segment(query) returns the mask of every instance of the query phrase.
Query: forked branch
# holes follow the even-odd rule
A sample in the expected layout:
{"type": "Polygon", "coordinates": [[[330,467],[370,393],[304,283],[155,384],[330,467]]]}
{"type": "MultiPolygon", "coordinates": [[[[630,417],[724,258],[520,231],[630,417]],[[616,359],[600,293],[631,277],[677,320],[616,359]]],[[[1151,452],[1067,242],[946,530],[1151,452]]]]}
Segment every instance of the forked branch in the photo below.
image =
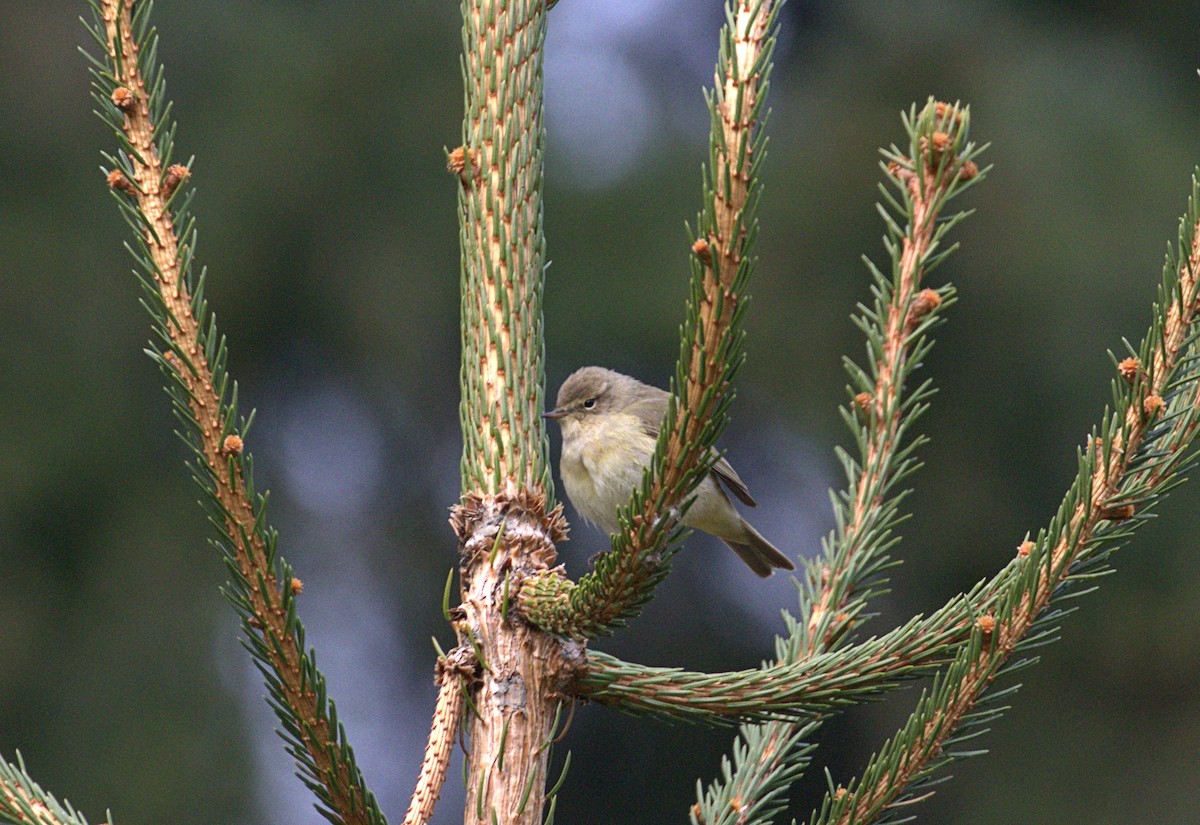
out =
{"type": "Polygon", "coordinates": [[[917,796],[924,780],[950,759],[947,746],[1000,711],[984,711],[980,700],[1013,656],[1032,640],[1053,634],[1048,609],[1076,577],[1083,578],[1108,555],[1101,549],[1127,536],[1145,519],[1146,513],[1179,478],[1179,473],[1194,453],[1193,443],[1200,424],[1200,375],[1197,371],[1197,300],[1200,295],[1200,224],[1197,213],[1200,191],[1194,178],[1192,198],[1183,221],[1178,254],[1167,266],[1154,321],[1137,354],[1122,361],[1116,387],[1117,409],[1081,453],[1079,474],[1050,527],[1022,548],[1023,556],[994,612],[978,617],[973,643],[964,648],[939,684],[921,703],[901,732],[870,763],[859,781],[826,798],[819,823],[867,823],[917,796]]]}

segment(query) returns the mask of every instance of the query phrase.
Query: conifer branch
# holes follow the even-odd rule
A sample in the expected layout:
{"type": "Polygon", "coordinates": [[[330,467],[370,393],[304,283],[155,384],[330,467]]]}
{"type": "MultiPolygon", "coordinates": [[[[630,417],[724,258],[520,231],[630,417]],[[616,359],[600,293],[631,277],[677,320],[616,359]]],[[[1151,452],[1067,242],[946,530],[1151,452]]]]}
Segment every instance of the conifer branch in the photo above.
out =
{"type": "Polygon", "coordinates": [[[544,429],[542,295],[545,243],[542,225],[543,72],[542,58],[546,24],[546,0],[462,0],[464,100],[463,145],[449,154],[449,167],[459,178],[462,358],[460,419],[463,435],[462,498],[450,518],[460,545],[460,606],[450,612],[460,645],[474,651],[481,671],[467,698],[475,711],[464,720],[471,741],[466,769],[467,823],[541,824],[550,746],[560,687],[571,677],[582,650],[576,645],[521,621],[509,604],[525,580],[547,574],[556,561],[555,545],[566,536],[561,506],[555,505],[548,468],[548,444],[544,429]]]}
{"type": "Polygon", "coordinates": [[[318,809],[334,823],[379,825],[385,821],[363,779],[312,655],[304,653],[304,630],[296,615],[296,599],[302,585],[276,551],[277,534],[265,521],[266,497],[254,493],[251,458],[244,445],[251,419],[238,417],[237,388],[225,370],[227,351],[203,296],[204,274],[192,277],[196,226],[188,211],[192,193],[183,186],[190,174],[189,167],[172,163],[174,124],[170,122],[162,69],[157,62],[157,36],[149,21],[151,1],[93,0],[93,24],[88,28],[104,54],[98,59],[89,55],[99,116],[113,129],[123,149],[109,159],[108,181],[138,244],[130,249],[142,270],[143,302],[153,318],[158,343],[147,351],[164,371],[183,439],[193,453],[191,463],[232,580],[224,592],[242,618],[246,645],[264,676],[290,752],[296,759],[303,779],[319,798],[318,809]]]}
{"type": "Polygon", "coordinates": [[[527,488],[547,490],[553,501],[544,421],[544,343],[542,320],[545,243],[542,227],[542,179],[544,132],[542,113],[542,45],[545,29],[544,0],[521,0],[508,4],[485,0],[463,0],[463,75],[466,99],[461,146],[450,154],[449,167],[459,175],[462,358],[460,418],[463,435],[462,491],[501,492],[508,478],[527,488]]]}
{"type": "Polygon", "coordinates": [[[777,822],[776,817],[787,808],[787,800],[784,794],[788,786],[799,778],[815,745],[805,744],[819,728],[819,720],[811,720],[804,724],[785,723],[743,726],[740,737],[734,741],[731,756],[722,758],[720,781],[712,783],[699,797],[689,811],[689,820],[694,825],[765,825],[777,822]]]}
{"type": "Polygon", "coordinates": [[[887,557],[892,531],[903,516],[899,508],[905,494],[893,488],[920,465],[913,454],[926,440],[919,436],[905,440],[913,424],[927,408],[932,387],[927,381],[905,395],[906,382],[933,346],[928,334],[943,318],[938,312],[953,302],[953,288],[920,290],[926,274],[955,248],[940,249],[945,234],[968,214],[962,211],[942,221],[941,212],[946,203],[981,176],[974,159],[982,149],[969,142],[969,110],[930,101],[919,114],[913,109],[904,120],[911,144],[905,154],[893,147],[886,154],[885,170],[902,196],[898,203],[885,188],[883,194],[896,211],[894,216],[880,207],[889,231],[886,243],[892,258],[892,278],[886,278],[873,267],[875,303],[856,320],[866,333],[874,360],[865,371],[846,361],[853,382],[851,408],[846,416],[861,450],[857,462],[841,454],[850,485],[837,502],[838,531],[826,542],[823,555],[807,566],[806,622],[801,628],[799,655],[816,654],[848,631],[862,619],[845,620],[870,594],[852,602],[861,585],[877,579],[890,564],[887,557]]]}
{"type": "MultiPolygon", "coordinates": [[[[712,723],[814,715],[874,698],[906,681],[951,663],[970,636],[976,616],[997,606],[997,580],[978,584],[974,589],[953,599],[928,618],[917,617],[885,634],[835,651],[795,656],[788,651],[790,638],[777,641],[777,661],[761,668],[727,672],[705,673],[633,664],[590,650],[587,665],[573,686],[573,694],[629,713],[650,714],[693,722],[712,723]]],[[[775,732],[776,739],[787,734],[775,732]]]]}
{"type": "MultiPolygon", "coordinates": [[[[896,541],[893,532],[903,518],[900,506],[906,493],[896,486],[920,466],[914,452],[925,442],[923,436],[908,437],[911,427],[925,410],[934,389],[928,381],[906,392],[911,374],[932,348],[931,331],[942,321],[944,309],[953,302],[953,287],[919,289],[927,273],[955,248],[940,249],[945,234],[968,214],[963,211],[942,220],[944,204],[985,175],[974,160],[984,148],[969,142],[969,110],[930,100],[919,113],[914,106],[903,120],[908,137],[907,152],[894,147],[884,153],[884,171],[900,197],[881,185],[885,206],[879,207],[887,228],[885,244],[891,259],[890,278],[869,262],[875,302],[854,320],[866,334],[872,359],[865,370],[848,361],[850,406],[843,416],[855,436],[860,458],[838,451],[849,486],[833,500],[838,528],[824,543],[822,555],[807,563],[799,622],[788,617],[790,634],[776,643],[780,666],[797,666],[852,638],[854,628],[865,619],[867,600],[884,585],[882,575],[892,564],[887,553],[896,541]]],[[[773,757],[765,767],[744,759],[727,780],[713,783],[697,802],[704,823],[724,822],[730,794],[736,791],[744,805],[780,794],[808,757],[810,748],[773,757]]],[[[743,728],[738,746],[754,752],[775,741],[798,742],[795,722],[775,721],[743,728]]],[[[1000,578],[950,602],[934,619],[959,605],[970,611],[985,609],[995,596],[1000,578]]],[[[958,645],[966,639],[971,625],[957,615],[958,645]]]]}
{"type": "Polygon", "coordinates": [[[870,763],[859,780],[827,796],[814,824],[889,821],[899,806],[919,800],[934,771],[955,759],[975,754],[949,752],[950,745],[983,732],[981,728],[1004,710],[991,706],[985,693],[1000,674],[1032,662],[1028,659],[1006,668],[1015,654],[1054,640],[1056,622],[1066,612],[1050,608],[1071,596],[1070,585],[1094,578],[1112,550],[1149,517],[1148,511],[1181,479],[1180,474],[1194,456],[1193,442],[1200,425],[1200,374],[1197,370],[1197,318],[1200,277],[1200,188],[1194,175],[1188,211],[1181,221],[1179,244],[1168,259],[1152,325],[1138,350],[1118,365],[1122,377],[1113,384],[1115,409],[1089,438],[1079,457],[1079,472],[1052,523],[1022,549],[1018,574],[1012,577],[994,612],[979,616],[972,641],[919,705],[907,723],[870,763]]]}
{"type": "Polygon", "coordinates": [[[474,681],[477,664],[470,649],[460,646],[438,661],[437,678],[439,689],[431,730],[417,785],[411,798],[403,825],[424,825],[431,819],[446,777],[464,704],[468,681],[474,681]]]}
{"type": "MultiPolygon", "coordinates": [[[[51,795],[42,790],[29,776],[19,751],[16,755],[17,763],[11,763],[0,758],[0,819],[20,825],[88,825],[86,818],[65,801],[60,803],[51,795]]],[[[111,824],[111,817],[105,820],[111,824]]]]}
{"type": "Polygon", "coordinates": [[[693,246],[691,298],[681,340],[681,351],[672,382],[672,396],[649,471],[620,518],[621,528],[613,538],[611,549],[596,560],[594,571],[574,584],[551,572],[526,582],[519,596],[522,613],[536,625],[551,632],[579,637],[602,636],[639,612],[663,577],[682,534],[678,524],[694,491],[719,455],[711,449],[725,426],[732,393],[729,385],[741,363],[745,288],[755,264],[751,251],[757,227],[755,212],[760,186],[758,172],[765,150],[763,104],[768,89],[778,5],[771,0],[729,0],[713,92],[707,96],[712,118],[709,164],[704,177],[704,198],[693,246]]]}

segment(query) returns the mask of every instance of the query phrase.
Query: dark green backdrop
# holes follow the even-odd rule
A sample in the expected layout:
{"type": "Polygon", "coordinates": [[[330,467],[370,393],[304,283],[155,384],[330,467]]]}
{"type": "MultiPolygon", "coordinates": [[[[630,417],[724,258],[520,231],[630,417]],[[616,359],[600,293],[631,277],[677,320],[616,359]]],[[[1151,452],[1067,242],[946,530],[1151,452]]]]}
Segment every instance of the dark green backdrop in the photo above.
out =
{"type": "MultiPolygon", "coordinates": [[[[956,233],[964,248],[932,277],[961,291],[927,369],[942,389],[923,427],[930,434],[892,595],[880,601],[877,629],[932,606],[996,569],[1053,511],[1075,466],[1073,454],[1108,399],[1109,350],[1140,336],[1200,149],[1199,8],[1193,3],[790,3],[772,91],[771,143],[746,363],[726,447],[761,504],[753,520],[787,552],[810,553],[831,525],[825,489],[839,482],[831,448],[845,439],[835,408],[844,400],[840,355],[863,351],[848,314],[868,294],[860,254],[880,259],[876,146],[903,138],[897,113],[930,94],[972,103],[976,138],[993,141],[991,178],[965,198],[979,211],[956,233]]],[[[456,548],[445,518],[457,495],[458,269],[453,180],[443,171],[443,147],[456,145],[462,106],[455,2],[160,2],[157,17],[182,154],[195,154],[201,260],[211,267],[209,297],[231,341],[230,369],[259,418],[249,440],[286,554],[307,584],[300,607],[365,772],[395,823],[404,815],[433,702],[431,634],[451,638],[440,617],[440,591],[456,548]]],[[[110,806],[118,823],[318,823],[273,733],[273,721],[218,589],[223,579],[154,367],[141,352],[149,331],[122,243],[127,236],[96,164],[116,142],[90,113],[79,2],[8,0],[0,14],[0,745],[7,758],[20,748],[37,780],[99,820],[110,806]]],[[[552,390],[574,366],[598,362],[663,383],[675,354],[688,268],[684,221],[695,216],[706,126],[700,87],[711,75],[721,8],[715,0],[563,0],[552,15],[549,48],[547,363],[552,390]]],[[[990,756],[967,763],[919,812],[928,823],[1188,822],[1200,804],[1199,488],[1186,485],[1114,560],[1119,572],[1084,601],[989,737],[990,756]]],[[[697,776],[713,777],[729,734],[629,719],[582,707],[564,744],[575,751],[559,821],[591,824],[683,822],[697,776]]],[[[696,539],[641,622],[601,648],[649,663],[711,668],[752,665],[765,655],[795,592],[782,576],[763,585],[719,547],[696,539]]],[[[827,727],[820,752],[838,782],[849,778],[913,705],[909,690],[827,727]]],[[[604,540],[580,522],[563,556],[576,575],[604,540]]],[[[461,821],[461,783],[453,773],[437,822],[461,821]]],[[[823,784],[816,774],[802,787],[799,813],[823,784]]]]}

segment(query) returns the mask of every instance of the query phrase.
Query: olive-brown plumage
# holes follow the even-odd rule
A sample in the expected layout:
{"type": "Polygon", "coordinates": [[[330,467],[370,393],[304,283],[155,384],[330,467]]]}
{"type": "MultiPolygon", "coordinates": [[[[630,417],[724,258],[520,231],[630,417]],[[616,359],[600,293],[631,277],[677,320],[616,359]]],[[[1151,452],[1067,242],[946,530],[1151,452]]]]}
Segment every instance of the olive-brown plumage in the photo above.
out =
{"type": "MultiPolygon", "coordinates": [[[[584,518],[611,533],[618,529],[618,509],[629,501],[653,455],[659,430],[669,404],[669,393],[603,367],[591,366],[579,369],[566,379],[559,391],[555,408],[545,416],[560,422],[564,441],[560,469],[567,495],[584,518]]],[[[719,537],[759,576],[768,577],[774,569],[794,570],[794,564],[741,517],[729,499],[722,484],[747,506],[756,505],[744,483],[726,460],[721,457],[696,489],[696,496],[681,523],[719,537]]]]}

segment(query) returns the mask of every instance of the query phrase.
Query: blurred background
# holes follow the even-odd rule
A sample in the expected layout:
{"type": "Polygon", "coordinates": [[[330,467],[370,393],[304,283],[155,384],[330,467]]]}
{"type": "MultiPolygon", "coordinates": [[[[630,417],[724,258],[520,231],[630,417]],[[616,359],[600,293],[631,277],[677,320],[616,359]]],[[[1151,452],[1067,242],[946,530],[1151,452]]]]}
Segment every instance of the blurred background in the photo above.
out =
{"type": "MultiPolygon", "coordinates": [[[[964,246],[931,278],[961,291],[925,371],[941,389],[921,428],[930,435],[890,596],[877,602],[876,632],[933,607],[999,568],[1053,513],[1075,468],[1074,453],[1109,399],[1110,350],[1140,339],[1200,151],[1199,6],[1184,2],[789,2],[771,93],[770,146],[745,366],[725,447],[760,503],[753,522],[789,554],[812,554],[832,525],[826,490],[842,483],[832,449],[848,440],[836,410],[846,399],[841,357],[864,352],[848,314],[869,295],[861,254],[881,261],[877,147],[904,139],[898,113],[929,96],[969,102],[994,172],[960,202],[979,211],[953,235],[964,246]]],[[[415,779],[434,699],[431,634],[448,643],[439,597],[456,548],[445,519],[458,494],[458,260],[454,181],[444,170],[444,148],[458,144],[462,103],[457,3],[165,2],[156,11],[182,159],[194,154],[201,261],[210,267],[208,296],[231,343],[230,369],[258,420],[248,439],[284,552],[306,584],[300,610],[367,778],[393,822],[401,820],[415,779]]],[[[80,2],[9,0],[0,36],[0,364],[0,753],[22,752],[35,779],[99,821],[110,807],[117,822],[321,823],[279,743],[260,679],[239,646],[234,616],[217,591],[225,576],[187,472],[158,372],[142,353],[149,327],[122,244],[128,236],[96,165],[117,142],[90,112],[80,2]]],[[[598,362],[664,385],[675,357],[688,271],[685,220],[694,220],[708,129],[701,87],[710,81],[722,11],[718,0],[563,0],[552,14],[547,51],[547,368],[551,394],[575,366],[598,362]]],[[[1114,561],[1118,572],[1084,600],[984,743],[993,753],[954,767],[955,779],[914,811],[930,823],[1189,821],[1200,802],[1199,488],[1187,485],[1114,561]]],[[[642,619],[598,648],[646,663],[716,669],[754,666],[766,655],[796,592],[785,576],[761,583],[718,544],[694,538],[642,619]]],[[[684,822],[697,780],[717,776],[730,732],[636,720],[584,706],[563,745],[575,753],[558,809],[563,822],[684,822]]],[[[838,783],[850,779],[910,711],[918,693],[909,689],[827,725],[817,757],[838,783]]],[[[583,574],[605,538],[579,521],[562,555],[571,575],[583,574]]],[[[454,767],[436,822],[461,822],[462,787],[454,767]]],[[[793,811],[804,818],[825,784],[818,769],[795,791],[793,811]]]]}

